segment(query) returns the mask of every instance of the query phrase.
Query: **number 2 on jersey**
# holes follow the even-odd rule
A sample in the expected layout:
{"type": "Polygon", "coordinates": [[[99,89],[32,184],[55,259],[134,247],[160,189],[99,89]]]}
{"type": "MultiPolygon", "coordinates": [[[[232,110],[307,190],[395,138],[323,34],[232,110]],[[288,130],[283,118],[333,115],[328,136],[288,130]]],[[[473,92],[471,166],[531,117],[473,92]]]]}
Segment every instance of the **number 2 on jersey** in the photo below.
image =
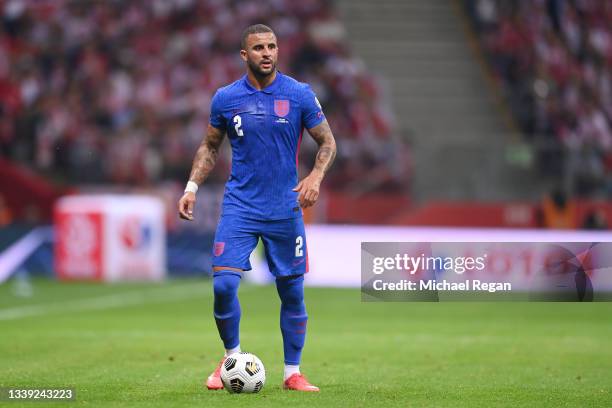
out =
{"type": "Polygon", "coordinates": [[[296,239],[295,253],[295,257],[299,257],[303,256],[303,248],[302,250],[303,244],[303,238],[302,236],[298,236],[296,239]]]}
{"type": "Polygon", "coordinates": [[[245,136],[241,127],[242,125],[242,121],[240,116],[238,115],[236,115],[233,120],[235,129],[237,136],[241,136],[239,137],[245,136]]]}

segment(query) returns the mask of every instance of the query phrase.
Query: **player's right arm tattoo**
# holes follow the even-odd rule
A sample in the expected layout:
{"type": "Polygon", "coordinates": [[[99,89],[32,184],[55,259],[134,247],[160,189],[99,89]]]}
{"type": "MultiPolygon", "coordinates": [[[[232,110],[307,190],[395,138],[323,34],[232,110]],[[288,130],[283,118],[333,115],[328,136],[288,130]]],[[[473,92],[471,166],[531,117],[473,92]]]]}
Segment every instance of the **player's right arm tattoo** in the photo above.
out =
{"type": "Polygon", "coordinates": [[[204,182],[215,165],[219,150],[225,135],[225,131],[216,128],[209,124],[207,130],[207,134],[203,139],[198,149],[194,158],[189,180],[194,182],[199,185],[204,182]]]}
{"type": "Polygon", "coordinates": [[[319,147],[313,170],[321,172],[323,177],[331,166],[336,156],[336,145],[334,137],[326,119],[322,123],[308,130],[313,139],[315,140],[319,147]]]}

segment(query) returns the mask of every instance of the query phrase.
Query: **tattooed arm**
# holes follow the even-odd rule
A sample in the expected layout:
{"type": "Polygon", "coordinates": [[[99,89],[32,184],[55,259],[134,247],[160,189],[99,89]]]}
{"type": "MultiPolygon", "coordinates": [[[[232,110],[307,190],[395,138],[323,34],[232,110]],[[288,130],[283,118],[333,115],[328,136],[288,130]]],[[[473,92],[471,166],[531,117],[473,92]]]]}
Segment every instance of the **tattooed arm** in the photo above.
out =
{"type": "MultiPolygon", "coordinates": [[[[199,185],[204,182],[214,167],[221,145],[226,132],[209,124],[207,130],[207,134],[203,139],[196,153],[191,170],[189,181],[199,185]]],[[[187,220],[193,220],[193,209],[196,199],[196,194],[193,192],[186,191],[178,203],[179,217],[187,220]]]]}
{"type": "Polygon", "coordinates": [[[327,120],[323,120],[320,124],[308,130],[310,134],[317,143],[319,147],[315,162],[314,167],[310,174],[298,183],[294,190],[299,193],[298,200],[301,207],[306,208],[314,205],[318,198],[319,194],[320,185],[326,173],[331,166],[336,155],[336,143],[327,120]]]}

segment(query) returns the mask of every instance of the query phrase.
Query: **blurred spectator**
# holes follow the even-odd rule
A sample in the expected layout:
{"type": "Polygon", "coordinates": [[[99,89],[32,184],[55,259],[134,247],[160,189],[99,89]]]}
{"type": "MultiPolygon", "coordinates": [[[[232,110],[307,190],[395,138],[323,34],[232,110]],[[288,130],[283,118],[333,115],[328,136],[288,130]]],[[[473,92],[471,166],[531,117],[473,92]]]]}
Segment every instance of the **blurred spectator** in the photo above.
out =
{"type": "Polygon", "coordinates": [[[586,216],[582,226],[583,229],[594,230],[604,230],[608,229],[608,225],[605,214],[602,210],[598,209],[594,209],[589,212],[586,216]]]}
{"type": "MultiPolygon", "coordinates": [[[[406,160],[399,155],[405,150],[395,135],[392,114],[378,81],[367,72],[362,62],[349,53],[344,37],[344,29],[328,2],[323,0],[238,0],[234,1],[206,0],[111,0],[96,2],[69,0],[7,0],[0,3],[0,154],[32,165],[44,172],[57,175],[70,183],[117,183],[143,186],[169,179],[183,182],[188,175],[193,155],[205,131],[212,94],[219,87],[239,78],[245,71],[237,50],[242,29],[255,21],[269,24],[277,31],[281,52],[280,69],[313,84],[339,142],[341,155],[345,139],[352,144],[352,156],[343,156],[330,176],[329,184],[340,190],[346,188],[343,177],[368,179],[371,189],[406,189],[409,176],[389,167],[388,163],[406,160]],[[348,169],[358,156],[369,164],[357,166],[350,175],[348,169]],[[391,156],[383,156],[370,146],[379,142],[391,156]]],[[[210,180],[221,183],[225,180],[229,161],[227,150],[210,180]]],[[[310,161],[316,147],[306,145],[303,153],[310,161]]]]}
{"type": "Polygon", "coordinates": [[[542,221],[542,226],[546,228],[557,229],[573,229],[577,227],[575,204],[567,198],[566,194],[560,189],[556,189],[543,198],[541,211],[542,221]]]}

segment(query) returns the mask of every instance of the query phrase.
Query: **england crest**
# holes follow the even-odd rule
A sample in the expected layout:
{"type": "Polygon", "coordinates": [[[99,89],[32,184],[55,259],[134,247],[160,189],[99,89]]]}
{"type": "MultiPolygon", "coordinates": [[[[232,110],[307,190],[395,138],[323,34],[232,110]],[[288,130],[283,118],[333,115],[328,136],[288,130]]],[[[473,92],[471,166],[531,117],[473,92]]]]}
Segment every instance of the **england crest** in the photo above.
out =
{"type": "Polygon", "coordinates": [[[289,100],[275,100],[274,103],[274,110],[275,114],[281,117],[284,117],[289,113],[290,109],[290,104],[289,100]]]}

